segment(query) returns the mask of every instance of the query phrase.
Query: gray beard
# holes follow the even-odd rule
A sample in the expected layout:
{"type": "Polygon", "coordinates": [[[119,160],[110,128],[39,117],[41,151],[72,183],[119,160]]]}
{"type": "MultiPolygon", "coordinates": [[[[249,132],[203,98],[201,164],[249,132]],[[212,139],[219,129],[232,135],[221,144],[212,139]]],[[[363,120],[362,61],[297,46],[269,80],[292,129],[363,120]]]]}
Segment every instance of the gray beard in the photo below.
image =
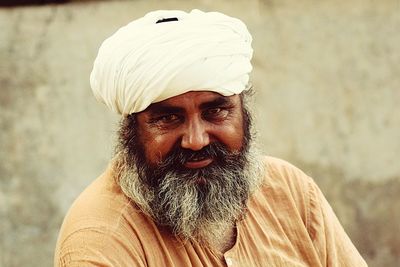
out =
{"type": "Polygon", "coordinates": [[[187,240],[212,245],[215,240],[221,240],[225,232],[233,227],[237,221],[244,215],[248,198],[261,184],[263,176],[263,160],[257,149],[250,145],[249,151],[244,152],[242,163],[231,160],[224,166],[217,165],[203,170],[189,172],[184,174],[173,171],[169,171],[163,175],[162,179],[158,179],[156,185],[150,185],[143,180],[152,180],[154,177],[146,177],[146,166],[136,163],[132,164],[132,155],[128,155],[127,149],[121,149],[117,152],[114,163],[114,167],[117,172],[119,185],[126,196],[131,199],[142,211],[153,219],[158,226],[165,227],[178,237],[187,240]],[[204,182],[199,182],[200,177],[204,182]]]}

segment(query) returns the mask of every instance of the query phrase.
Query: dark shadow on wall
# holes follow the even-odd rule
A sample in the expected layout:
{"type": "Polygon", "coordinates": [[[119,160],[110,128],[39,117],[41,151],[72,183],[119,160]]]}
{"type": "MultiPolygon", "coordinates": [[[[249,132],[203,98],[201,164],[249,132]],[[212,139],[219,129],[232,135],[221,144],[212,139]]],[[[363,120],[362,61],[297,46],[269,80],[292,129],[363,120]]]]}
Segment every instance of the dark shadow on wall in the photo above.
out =
{"type": "Polygon", "coordinates": [[[367,262],[369,266],[400,266],[400,235],[398,234],[400,230],[400,213],[399,215],[400,205],[400,177],[388,177],[383,180],[366,180],[361,177],[352,179],[346,178],[343,170],[339,168],[306,163],[300,160],[293,159],[293,162],[308,174],[315,179],[339,218],[343,226],[349,235],[359,251],[367,262]]]}

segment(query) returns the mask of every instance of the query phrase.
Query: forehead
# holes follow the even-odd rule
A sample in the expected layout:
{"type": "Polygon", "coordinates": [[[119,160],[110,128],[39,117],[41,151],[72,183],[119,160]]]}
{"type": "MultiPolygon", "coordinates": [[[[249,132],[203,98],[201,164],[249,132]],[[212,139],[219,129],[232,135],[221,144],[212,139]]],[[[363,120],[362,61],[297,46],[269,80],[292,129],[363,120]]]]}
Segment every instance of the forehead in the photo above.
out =
{"type": "Polygon", "coordinates": [[[151,112],[158,111],[162,109],[167,107],[171,107],[183,109],[200,109],[227,104],[231,104],[240,105],[240,99],[239,95],[225,96],[215,92],[205,91],[191,91],[186,93],[173,97],[167,99],[163,101],[151,104],[144,112],[151,112]]]}

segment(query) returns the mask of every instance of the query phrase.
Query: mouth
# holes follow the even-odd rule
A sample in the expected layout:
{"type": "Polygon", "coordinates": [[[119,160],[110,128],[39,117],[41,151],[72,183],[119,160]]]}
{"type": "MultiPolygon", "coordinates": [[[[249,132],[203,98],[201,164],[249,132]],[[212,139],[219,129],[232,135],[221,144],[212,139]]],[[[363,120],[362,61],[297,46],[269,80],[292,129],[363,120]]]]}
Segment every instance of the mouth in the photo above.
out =
{"type": "Polygon", "coordinates": [[[213,159],[211,158],[197,158],[186,162],[184,165],[186,168],[195,169],[202,168],[207,166],[213,162],[213,159]]]}

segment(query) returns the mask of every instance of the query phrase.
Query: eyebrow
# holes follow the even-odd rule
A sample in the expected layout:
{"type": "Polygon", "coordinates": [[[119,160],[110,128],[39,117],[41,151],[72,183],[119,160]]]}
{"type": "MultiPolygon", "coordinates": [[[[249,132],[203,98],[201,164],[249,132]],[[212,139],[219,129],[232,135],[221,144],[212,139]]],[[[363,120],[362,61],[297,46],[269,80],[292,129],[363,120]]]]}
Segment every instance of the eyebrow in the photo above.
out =
{"type": "Polygon", "coordinates": [[[184,113],[184,109],[180,107],[172,106],[167,104],[161,103],[157,103],[150,106],[149,109],[150,114],[153,116],[164,114],[177,113],[184,113]]]}
{"type": "MultiPolygon", "coordinates": [[[[148,109],[149,113],[153,116],[161,115],[163,114],[178,113],[184,113],[185,109],[181,107],[173,106],[170,105],[165,103],[159,102],[161,103],[156,103],[151,105],[148,109]]],[[[230,105],[232,104],[231,100],[228,97],[220,96],[214,99],[200,104],[199,107],[201,110],[218,107],[230,105]]]]}
{"type": "Polygon", "coordinates": [[[231,100],[227,97],[221,96],[217,97],[217,98],[207,102],[200,104],[200,109],[205,109],[218,107],[230,105],[232,104],[231,100]]]}

